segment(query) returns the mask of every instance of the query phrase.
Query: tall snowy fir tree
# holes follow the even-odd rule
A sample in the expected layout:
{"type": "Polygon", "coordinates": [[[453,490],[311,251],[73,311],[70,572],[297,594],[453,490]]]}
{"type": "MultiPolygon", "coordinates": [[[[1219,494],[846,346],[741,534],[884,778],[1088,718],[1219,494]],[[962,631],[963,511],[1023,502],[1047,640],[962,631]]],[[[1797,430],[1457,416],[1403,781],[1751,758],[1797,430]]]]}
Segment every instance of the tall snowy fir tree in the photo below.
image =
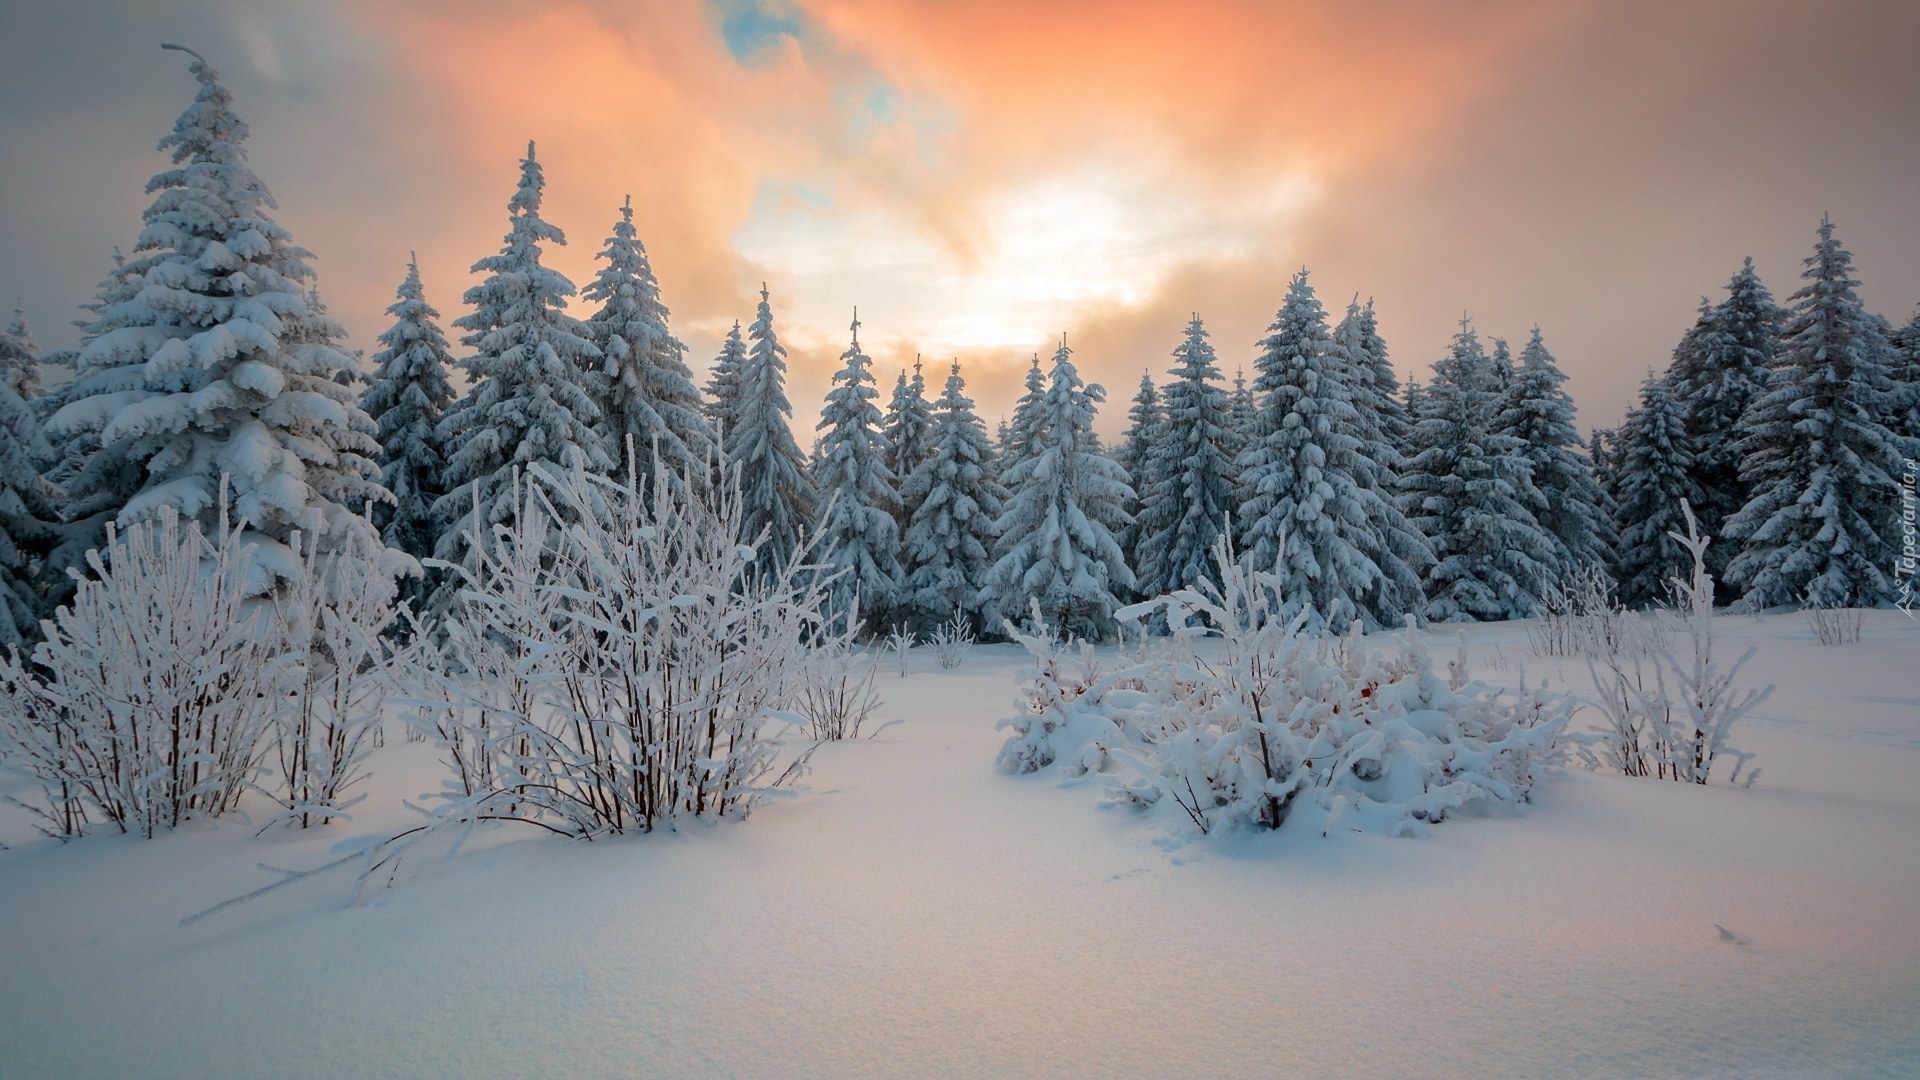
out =
{"type": "Polygon", "coordinates": [[[75,471],[83,521],[72,540],[97,545],[108,518],[128,522],[151,518],[167,506],[210,527],[219,513],[222,478],[228,479],[232,515],[248,522],[259,548],[254,564],[269,575],[289,566],[283,544],[296,529],[327,549],[369,530],[361,514],[368,504],[390,498],[378,481],[373,423],[334,375],[356,370],[356,358],[331,343],[345,335],[339,325],[310,310],[311,255],[267,215],[275,201],[246,163],[247,126],[231,111],[231,96],[206,61],[190,53],[199,93],[159,145],[175,165],[148,182],[154,194],[133,258],[103,288],[103,305],[87,331],[76,383],[49,426],[65,437],[87,439],[90,460],[75,471]]]}
{"type": "Polygon", "coordinates": [[[747,354],[739,323],[736,319],[712,364],[705,388],[705,413],[724,450],[730,458],[734,447],[734,432],[740,407],[747,354]]]}
{"type": "Polygon", "coordinates": [[[871,627],[881,626],[902,588],[896,511],[899,501],[897,481],[888,466],[888,448],[881,432],[882,414],[873,401],[877,396],[869,358],[861,351],[857,310],[851,326],[851,344],[841,357],[844,366],[834,376],[817,428],[823,433],[816,449],[815,481],[821,500],[819,527],[822,545],[821,562],[840,575],[831,585],[835,613],[859,612],[859,619],[871,627]]]}
{"type": "MultiPolygon", "coordinates": [[[[381,450],[378,458],[383,482],[394,495],[394,506],[375,512],[387,545],[420,559],[433,556],[439,536],[433,506],[445,493],[442,481],[447,461],[436,428],[455,396],[447,374],[452,361],[446,338],[437,321],[440,313],[426,301],[416,259],[410,258],[406,277],[398,289],[396,302],[385,310],[396,320],[378,339],[384,348],[373,357],[374,369],[369,386],[361,393],[360,405],[377,424],[381,450]]],[[[407,587],[417,609],[427,600],[427,578],[407,587]]]]}
{"type": "Polygon", "coordinates": [[[1592,466],[1595,482],[1610,501],[1617,502],[1618,477],[1617,456],[1618,431],[1612,429],[1595,428],[1587,443],[1587,454],[1592,466]]]}
{"type": "Polygon", "coordinates": [[[1650,374],[1642,388],[1639,406],[1630,412],[1620,432],[1620,465],[1617,477],[1617,572],[1622,602],[1635,607],[1669,600],[1669,580],[1682,574],[1691,557],[1674,537],[1687,535],[1680,499],[1696,500],[1699,493],[1692,480],[1695,449],[1685,429],[1684,417],[1665,381],[1650,374]]]}
{"type": "Polygon", "coordinates": [[[1007,494],[992,474],[991,447],[983,424],[975,414],[956,360],[937,404],[929,437],[929,454],[902,483],[902,497],[917,507],[902,541],[905,582],[900,604],[909,614],[915,629],[927,633],[958,614],[972,623],[977,618],[980,592],[991,564],[994,520],[1002,513],[1007,494]]]}
{"type": "Polygon", "coordinates": [[[1133,494],[1120,465],[1097,451],[1092,429],[1097,404],[1105,399],[1103,387],[1082,382],[1064,342],[1056,352],[1045,397],[1034,407],[1026,454],[1003,474],[1002,482],[1011,492],[996,524],[996,559],[981,593],[983,608],[996,630],[1006,618],[1018,624],[1028,619],[1030,600],[1037,600],[1052,629],[1095,641],[1112,634],[1120,594],[1134,587],[1133,575],[1113,535],[1129,521],[1125,508],[1133,494]]]}
{"type": "MultiPolygon", "coordinates": [[[[1752,494],[1740,475],[1740,456],[1734,449],[1739,421],[1751,401],[1763,389],[1775,360],[1776,340],[1787,316],[1760,280],[1749,258],[1728,284],[1729,297],[1716,305],[1703,301],[1700,316],[1679,342],[1664,378],[1680,411],[1694,454],[1690,476],[1701,533],[1721,537],[1726,520],[1745,506],[1752,494]]],[[[1738,595],[1725,580],[1725,569],[1738,550],[1738,544],[1725,542],[1709,545],[1706,562],[1716,581],[1721,600],[1728,601],[1738,595]]]]}
{"type": "Polygon", "coordinates": [[[1596,481],[1574,423],[1575,404],[1562,387],[1566,379],[1535,326],[1502,403],[1502,410],[1493,423],[1495,432],[1520,440],[1534,485],[1544,498],[1545,506],[1535,510],[1539,522],[1558,543],[1559,573],[1611,565],[1616,536],[1611,501],[1596,481]]]}
{"type": "Polygon", "coordinates": [[[1215,543],[1228,529],[1238,474],[1231,452],[1235,440],[1228,426],[1228,398],[1204,324],[1197,314],[1192,317],[1181,344],[1175,349],[1171,380],[1164,389],[1161,422],[1151,442],[1146,472],[1151,486],[1139,492],[1141,531],[1134,568],[1139,592],[1149,597],[1177,591],[1204,581],[1220,582],[1215,543]]]}
{"type": "Polygon", "coordinates": [[[601,416],[583,382],[599,354],[583,324],[563,311],[576,288],[564,274],[541,264],[542,243],[565,244],[564,233],[539,215],[545,179],[530,141],[517,190],[508,203],[510,226],[500,253],[477,261],[471,271],[489,275],[463,297],[473,310],[454,324],[467,332],[461,343],[477,352],[460,363],[477,383],[443,418],[437,429],[447,448],[447,492],[434,506],[440,524],[437,557],[455,563],[467,557],[467,533],[509,520],[513,514],[513,475],[525,476],[536,466],[558,471],[578,466],[603,475],[614,468],[605,441],[593,426],[601,416]]]}
{"type": "Polygon", "coordinates": [[[1414,395],[1413,453],[1403,475],[1401,504],[1408,520],[1429,539],[1435,558],[1426,578],[1427,617],[1435,621],[1491,621],[1529,617],[1536,612],[1540,593],[1556,566],[1556,543],[1533,515],[1545,500],[1533,483],[1521,440],[1492,430],[1502,396],[1502,376],[1465,320],[1446,357],[1435,363],[1432,381],[1414,395]]]}
{"type": "Polygon", "coordinates": [[[49,572],[44,560],[63,536],[58,513],[62,493],[41,476],[42,464],[52,455],[40,437],[39,424],[30,407],[11,387],[0,382],[0,650],[10,646],[25,646],[41,637],[39,620],[49,613],[49,590],[65,584],[64,576],[49,572]]]}
{"type": "Polygon", "coordinates": [[[1379,524],[1396,518],[1385,494],[1369,481],[1375,464],[1367,457],[1349,383],[1339,369],[1348,359],[1337,352],[1322,308],[1304,270],[1292,278],[1285,300],[1261,345],[1255,388],[1260,397],[1256,440],[1241,455],[1241,501],[1237,527],[1253,567],[1277,571],[1282,581],[1283,618],[1310,608],[1309,625],[1343,630],[1355,618],[1372,627],[1396,625],[1419,585],[1403,567],[1392,576],[1383,565],[1391,554],[1379,524]]]}
{"type": "Polygon", "coordinates": [[[998,458],[1003,475],[1029,455],[1036,430],[1043,421],[1048,383],[1036,353],[1025,379],[1023,395],[1017,400],[1012,418],[999,437],[998,458]]]}
{"type": "MultiPolygon", "coordinates": [[[[887,464],[897,483],[901,485],[929,455],[932,423],[932,409],[925,396],[925,385],[920,358],[916,359],[911,380],[901,371],[882,424],[887,464]]],[[[907,495],[902,489],[896,520],[903,536],[918,506],[916,499],[907,495]]]]}
{"type": "Polygon", "coordinates": [[[1165,421],[1160,395],[1150,372],[1143,372],[1140,385],[1128,414],[1129,424],[1115,459],[1128,474],[1128,482],[1136,498],[1125,508],[1133,520],[1115,531],[1115,538],[1126,558],[1128,566],[1135,570],[1137,587],[1145,587],[1141,580],[1139,550],[1144,528],[1142,502],[1154,487],[1150,466],[1153,444],[1165,421]]]}
{"type": "Polygon", "coordinates": [[[756,317],[749,329],[750,348],[740,370],[738,403],[728,435],[729,467],[738,468],[742,507],[742,541],[756,542],[766,533],[755,566],[769,571],[787,565],[811,530],[818,503],[817,491],[789,425],[792,409],[785,392],[786,350],[777,337],[767,289],[763,283],[756,317]]]}
{"type": "Polygon", "coordinates": [[[39,350],[23,310],[16,307],[9,323],[4,331],[0,331],[0,381],[22,399],[29,402],[40,396],[42,391],[39,350]]]}
{"type": "Polygon", "coordinates": [[[1233,386],[1229,394],[1229,415],[1228,426],[1234,438],[1236,460],[1257,437],[1258,423],[1258,411],[1255,397],[1245,378],[1244,369],[1236,369],[1233,386]]]}
{"type": "Polygon", "coordinates": [[[1510,387],[1516,372],[1508,341],[1503,338],[1495,338],[1490,370],[1493,375],[1493,387],[1497,393],[1504,394],[1510,387]]]}
{"type": "MultiPolygon", "coordinates": [[[[1896,433],[1910,441],[1910,447],[1920,442],[1920,310],[1889,337],[1895,354],[1890,374],[1902,398],[1896,402],[1896,423],[1892,425],[1896,433]]],[[[1920,457],[1920,449],[1908,449],[1909,456],[1920,457]]]]}
{"type": "Polygon", "coordinates": [[[1372,494],[1367,500],[1370,524],[1382,547],[1369,553],[1382,573],[1384,586],[1374,606],[1381,625],[1397,624],[1409,613],[1418,613],[1424,602],[1424,575],[1435,559],[1427,538],[1407,520],[1399,504],[1400,480],[1410,442],[1411,426],[1384,340],[1379,333],[1372,302],[1359,306],[1356,297],[1332,335],[1332,349],[1338,360],[1335,370],[1349,390],[1356,417],[1354,433],[1360,441],[1360,456],[1352,473],[1355,483],[1372,494]]]}
{"type": "Polygon", "coordinates": [[[704,484],[710,467],[714,438],[703,412],[703,403],[685,359],[686,348],[668,329],[668,312],[646,252],[635,231],[630,197],[597,258],[607,262],[582,292],[582,300],[602,305],[585,323],[586,335],[600,351],[601,365],[595,377],[587,381],[601,415],[598,428],[617,471],[625,472],[629,445],[639,483],[651,483],[657,460],[672,476],[704,484]]]}
{"type": "Polygon", "coordinates": [[[1392,455],[1384,458],[1379,450],[1370,447],[1367,453],[1386,468],[1398,470],[1398,457],[1403,456],[1409,443],[1411,426],[1398,379],[1379,331],[1372,301],[1363,306],[1356,300],[1349,303],[1345,316],[1333,332],[1333,340],[1345,359],[1344,371],[1354,395],[1354,403],[1361,420],[1363,438],[1371,444],[1382,444],[1392,455]]]}
{"type": "MultiPolygon", "coordinates": [[[[49,558],[48,565],[56,577],[66,579],[65,568],[85,569],[85,552],[103,539],[103,524],[138,491],[145,470],[122,454],[101,454],[97,428],[55,423],[60,411],[70,404],[96,395],[129,393],[144,387],[144,371],[140,364],[125,361],[110,351],[95,354],[89,363],[83,348],[115,328],[104,318],[107,311],[134,298],[144,286],[143,277],[130,271],[123,253],[116,247],[112,253],[113,267],[90,301],[79,306],[90,315],[74,322],[81,331],[81,350],[69,354],[74,376],[32,403],[40,416],[47,418],[42,434],[53,458],[46,477],[64,493],[59,515],[70,524],[65,538],[49,558]]],[[[51,590],[62,603],[71,590],[69,585],[51,590]]]]}
{"type": "Polygon", "coordinates": [[[1741,478],[1753,492],[1749,503],[1725,523],[1724,533],[1745,545],[1726,570],[1749,604],[1873,605],[1891,599],[1894,587],[1889,574],[1898,551],[1896,518],[1905,446],[1884,422],[1897,393],[1888,370],[1893,351],[1882,331],[1883,321],[1865,311],[1856,293],[1850,253],[1836,240],[1831,222],[1823,218],[1815,251],[1806,261],[1806,285],[1790,297],[1792,308],[1771,376],[1743,415],[1735,448],[1741,457],[1741,478]]]}
{"type": "MultiPolygon", "coordinates": [[[[309,318],[304,324],[283,337],[282,344],[318,345],[345,350],[341,344],[346,336],[344,328],[331,317],[317,285],[309,285],[306,295],[309,318]]],[[[353,387],[364,383],[366,374],[358,364],[364,353],[359,350],[352,350],[353,364],[334,370],[332,377],[333,382],[345,387],[353,387]]]]}

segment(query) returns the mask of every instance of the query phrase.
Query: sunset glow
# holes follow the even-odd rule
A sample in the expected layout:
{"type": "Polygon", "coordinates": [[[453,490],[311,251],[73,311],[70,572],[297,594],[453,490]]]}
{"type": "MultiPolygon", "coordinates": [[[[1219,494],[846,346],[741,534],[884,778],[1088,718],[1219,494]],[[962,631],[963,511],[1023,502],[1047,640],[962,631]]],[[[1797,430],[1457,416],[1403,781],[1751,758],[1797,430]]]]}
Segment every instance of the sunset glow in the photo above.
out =
{"type": "MultiPolygon", "coordinates": [[[[1537,321],[1573,377],[1585,422],[1614,422],[1647,365],[1660,365],[1700,294],[1717,289],[1747,253],[1784,292],[1821,211],[1836,214],[1890,311],[1920,296],[1920,220],[1901,193],[1914,173],[1910,115],[1881,116],[1899,90],[1849,94],[1855,112],[1815,133],[1875,164],[1819,177],[1781,152],[1777,117],[1816,108],[1817,81],[1776,60],[1796,48],[1792,10],[1737,18],[1600,5],[1212,3],[1202,4],[668,0],[658,3],[247,5],[228,12],[129,10],[107,42],[70,40],[49,23],[35,54],[106,64],[151,93],[68,101],[89,123],[63,134],[21,113],[6,140],[18,244],[57,234],[67,255],[56,278],[6,279],[51,341],[100,273],[109,246],[130,244],[152,145],[188,88],[154,43],[189,37],[227,73],[255,133],[250,149],[298,239],[319,253],[324,295],[365,348],[410,251],[418,250],[429,297],[450,312],[503,229],[516,158],[531,137],[548,169],[548,215],[571,241],[548,260],[582,283],[625,195],[697,367],[767,282],[795,353],[796,421],[806,428],[856,304],[883,372],[923,355],[961,358],[989,418],[1005,411],[1026,357],[1067,333],[1091,377],[1122,387],[1164,366],[1189,311],[1206,317],[1229,369],[1247,364],[1292,271],[1308,265],[1330,306],[1371,295],[1401,371],[1424,370],[1464,311],[1488,334],[1519,339],[1537,321]],[[76,176],[48,171],[71,138],[90,138],[92,165],[76,176]]],[[[1843,36],[1872,22],[1864,10],[1822,31],[1843,36]]],[[[1900,64],[1848,66],[1911,83],[1900,64]]],[[[1878,33],[1849,47],[1891,49],[1898,36],[1878,33]]]]}

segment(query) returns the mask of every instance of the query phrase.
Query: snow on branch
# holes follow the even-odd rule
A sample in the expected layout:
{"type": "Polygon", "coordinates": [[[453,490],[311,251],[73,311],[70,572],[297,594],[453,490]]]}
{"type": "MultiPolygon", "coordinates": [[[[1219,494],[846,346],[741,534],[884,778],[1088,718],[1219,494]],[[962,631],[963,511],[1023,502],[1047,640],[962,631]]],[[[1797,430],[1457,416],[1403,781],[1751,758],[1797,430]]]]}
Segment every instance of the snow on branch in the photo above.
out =
{"type": "Polygon", "coordinates": [[[1565,695],[1522,684],[1512,693],[1469,681],[1454,686],[1440,676],[1410,627],[1388,649],[1369,649],[1356,626],[1350,637],[1308,632],[1309,611],[1282,622],[1282,579],[1231,560],[1223,540],[1215,549],[1222,585],[1206,582],[1121,611],[1121,618],[1136,621],[1162,608],[1175,635],[1145,647],[1133,661],[1106,673],[1085,650],[1077,674],[1068,674],[1065,654],[1035,615],[1040,634],[1018,636],[1035,660],[1024,714],[1001,722],[1014,731],[999,756],[1003,768],[1024,773],[1056,765],[1071,772],[1114,772],[1116,800],[1145,807],[1170,799],[1203,834],[1224,827],[1278,828],[1302,805],[1318,810],[1323,833],[1339,820],[1396,834],[1419,834],[1460,807],[1521,805],[1561,752],[1561,735],[1574,703],[1565,695]]]}
{"type": "Polygon", "coordinates": [[[155,520],[134,524],[121,534],[109,527],[106,550],[87,553],[93,576],[79,576],[73,600],[49,621],[30,661],[13,648],[0,662],[0,739],[16,750],[15,762],[39,783],[43,797],[27,806],[47,834],[71,839],[103,826],[148,837],[192,817],[218,817],[234,809],[259,773],[269,747],[287,665],[268,604],[254,599],[248,582],[253,545],[241,542],[245,523],[222,528],[213,541],[171,507],[162,507],[155,520]]]}
{"type": "Polygon", "coordinates": [[[847,644],[823,628],[827,578],[802,557],[764,568],[757,545],[738,543],[741,503],[737,487],[674,483],[660,464],[649,488],[575,468],[564,472],[541,467],[511,481],[509,519],[465,538],[473,560],[447,569],[460,577],[459,601],[444,623],[445,646],[409,653],[417,695],[402,704],[411,721],[438,741],[453,772],[434,825],[513,819],[581,839],[658,828],[676,820],[744,817],[772,791],[768,779],[783,745],[778,725],[807,726],[793,713],[804,681],[794,660],[847,644]]]}
{"type": "MultiPolygon", "coordinates": [[[[1704,556],[1712,537],[1701,536],[1691,505],[1683,498],[1679,503],[1688,534],[1668,534],[1691,558],[1691,575],[1669,580],[1688,639],[1684,657],[1665,638],[1648,634],[1637,620],[1621,620],[1627,635],[1589,638],[1586,656],[1595,691],[1593,702],[1606,719],[1601,732],[1581,739],[1580,754],[1590,766],[1613,768],[1625,774],[1706,784],[1719,757],[1735,759],[1728,781],[1738,784],[1742,768],[1754,755],[1732,748],[1727,741],[1733,725],[1766,700],[1775,688],[1737,688],[1734,684],[1741,669],[1757,650],[1751,646],[1729,667],[1716,659],[1712,604],[1715,586],[1704,556]]],[[[1760,775],[1758,768],[1746,776],[1749,785],[1760,775]]]]}

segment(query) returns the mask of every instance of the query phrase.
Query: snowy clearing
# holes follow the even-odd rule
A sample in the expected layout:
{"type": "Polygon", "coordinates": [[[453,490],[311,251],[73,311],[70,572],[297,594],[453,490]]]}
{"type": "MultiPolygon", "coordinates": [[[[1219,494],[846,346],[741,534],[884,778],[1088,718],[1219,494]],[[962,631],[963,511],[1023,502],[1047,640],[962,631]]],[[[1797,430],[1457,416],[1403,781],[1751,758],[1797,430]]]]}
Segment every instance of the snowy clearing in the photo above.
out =
{"type": "MultiPolygon", "coordinates": [[[[1730,649],[1761,646],[1748,677],[1780,688],[1738,733],[1765,775],[1749,790],[1569,771],[1542,784],[1525,816],[1453,818],[1420,840],[1320,831],[1301,819],[1274,833],[1200,837],[1168,806],[1146,813],[1100,806],[1099,780],[1009,776],[994,767],[1025,659],[1018,645],[979,645],[955,672],[917,648],[905,679],[883,665],[878,737],[821,747],[807,792],[766,805],[746,821],[581,844],[510,826],[482,834],[451,860],[416,852],[395,884],[353,907],[345,867],[181,928],[180,919],[275,880],[262,867],[318,867],[341,840],[411,823],[401,801],[441,785],[434,747],[395,742],[372,756],[373,780],[352,824],[254,835],[238,817],[145,840],[102,836],[64,845],[36,836],[17,807],[0,815],[0,1077],[1031,1076],[1901,1076],[1920,1058],[1920,622],[1885,610],[1868,614],[1860,645],[1819,648],[1803,615],[1715,620],[1730,649]]],[[[1520,673],[1584,690],[1581,661],[1530,656],[1523,623],[1468,628],[1475,676],[1512,686],[1520,673]]],[[[1437,655],[1451,654],[1452,630],[1424,636],[1437,655]]],[[[0,771],[0,793],[25,794],[19,773],[0,771]]]]}

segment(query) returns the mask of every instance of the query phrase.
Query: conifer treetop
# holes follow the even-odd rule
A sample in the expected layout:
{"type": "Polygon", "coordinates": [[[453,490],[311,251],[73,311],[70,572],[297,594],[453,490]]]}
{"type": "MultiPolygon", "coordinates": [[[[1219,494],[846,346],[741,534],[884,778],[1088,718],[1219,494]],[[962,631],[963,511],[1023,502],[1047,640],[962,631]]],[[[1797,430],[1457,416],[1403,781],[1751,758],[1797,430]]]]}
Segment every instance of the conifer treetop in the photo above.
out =
{"type": "Polygon", "coordinates": [[[713,437],[685,358],[686,346],[672,335],[659,285],[633,223],[631,197],[626,198],[599,258],[606,261],[581,296],[602,306],[585,324],[590,338],[599,347],[604,364],[587,383],[602,413],[601,431],[611,451],[624,467],[628,444],[635,458],[631,464],[641,478],[653,477],[656,450],[671,476],[703,483],[713,437]]]}
{"type": "Polygon", "coordinates": [[[313,304],[311,255],[266,214],[276,203],[246,162],[247,125],[232,111],[232,96],[203,57],[175,46],[193,59],[188,67],[199,85],[194,99],[159,143],[173,167],[155,174],[134,259],[117,268],[86,331],[76,384],[50,423],[57,435],[95,440],[82,487],[105,496],[88,507],[112,510],[123,523],[152,517],[168,507],[209,524],[223,476],[231,478],[232,511],[251,524],[263,545],[254,565],[268,574],[285,567],[283,543],[295,529],[326,544],[367,529],[357,512],[369,502],[390,498],[375,478],[373,425],[346,386],[334,380],[357,373],[356,357],[334,344],[345,332],[313,304]]]}
{"type": "Polygon", "coordinates": [[[469,332],[460,340],[475,352],[461,363],[477,384],[443,419],[437,431],[448,447],[447,494],[436,504],[435,513],[446,523],[439,540],[439,558],[461,561],[469,531],[509,519],[515,510],[509,491],[514,475],[540,465],[563,471],[577,466],[602,475],[613,470],[611,447],[594,425],[602,414],[586,387],[587,373],[601,356],[585,325],[563,310],[577,289],[564,274],[542,264],[542,243],[565,244],[564,232],[540,216],[545,177],[530,140],[515,191],[508,204],[510,224],[499,253],[475,261],[471,271],[488,275],[463,295],[472,310],[453,324],[469,332]]]}

